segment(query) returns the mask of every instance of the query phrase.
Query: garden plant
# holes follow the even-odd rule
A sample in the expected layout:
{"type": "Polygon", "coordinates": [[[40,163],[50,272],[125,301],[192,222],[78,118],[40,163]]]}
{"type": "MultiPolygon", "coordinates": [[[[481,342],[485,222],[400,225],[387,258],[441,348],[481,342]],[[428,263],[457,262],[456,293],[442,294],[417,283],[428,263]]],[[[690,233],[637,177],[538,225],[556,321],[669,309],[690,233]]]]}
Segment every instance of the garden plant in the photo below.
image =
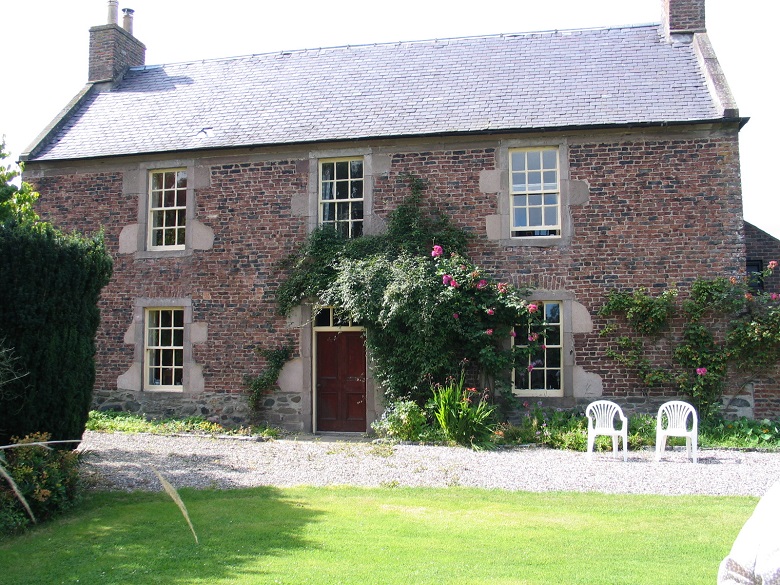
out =
{"type": "Polygon", "coordinates": [[[671,386],[690,398],[704,420],[717,416],[723,393],[730,376],[737,387],[763,373],[770,372],[780,364],[780,294],[764,292],[761,285],[779,264],[772,260],[762,273],[741,279],[735,277],[699,278],[692,285],[685,299],[673,288],[654,296],[645,289],[630,291],[612,291],[599,314],[609,321],[600,334],[609,340],[607,356],[630,368],[645,385],[656,387],[671,386]],[[672,347],[670,360],[654,355],[650,348],[657,345],[660,340],[666,340],[672,347]]]}

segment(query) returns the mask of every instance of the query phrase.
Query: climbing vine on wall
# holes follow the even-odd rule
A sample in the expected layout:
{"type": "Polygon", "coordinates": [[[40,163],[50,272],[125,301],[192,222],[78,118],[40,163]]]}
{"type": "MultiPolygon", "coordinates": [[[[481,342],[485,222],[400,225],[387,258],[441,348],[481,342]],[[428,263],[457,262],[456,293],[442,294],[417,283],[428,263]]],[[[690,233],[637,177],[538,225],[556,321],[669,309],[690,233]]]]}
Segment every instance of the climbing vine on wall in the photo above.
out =
{"type": "Polygon", "coordinates": [[[634,291],[611,291],[599,314],[610,319],[600,334],[610,340],[607,356],[633,369],[641,381],[649,386],[673,384],[692,399],[702,418],[712,417],[717,411],[730,370],[756,374],[776,366],[780,361],[780,294],[762,292],[761,283],[777,268],[777,262],[772,260],[764,272],[748,279],[726,278],[699,278],[693,284],[687,298],[681,300],[676,289],[669,289],[654,297],[645,288],[634,291]],[[648,358],[647,345],[664,336],[673,343],[672,363],[661,367],[648,358]],[[678,335],[673,332],[671,327],[678,317],[682,327],[678,335]]]}
{"type": "Polygon", "coordinates": [[[290,275],[278,288],[277,299],[281,314],[288,314],[295,306],[308,302],[317,307],[333,306],[337,312],[366,328],[366,345],[372,357],[372,374],[384,390],[388,399],[410,397],[420,402],[430,398],[431,384],[459,374],[465,363],[480,373],[484,381],[508,375],[518,356],[538,350],[539,339],[523,340],[522,344],[510,344],[513,325],[520,322],[537,324],[542,318],[534,305],[523,300],[524,292],[505,282],[498,282],[465,256],[468,235],[435,209],[426,209],[423,203],[424,183],[419,178],[406,176],[411,194],[388,218],[386,231],[382,234],[342,240],[333,230],[316,229],[297,252],[288,258],[284,265],[290,275]]]}

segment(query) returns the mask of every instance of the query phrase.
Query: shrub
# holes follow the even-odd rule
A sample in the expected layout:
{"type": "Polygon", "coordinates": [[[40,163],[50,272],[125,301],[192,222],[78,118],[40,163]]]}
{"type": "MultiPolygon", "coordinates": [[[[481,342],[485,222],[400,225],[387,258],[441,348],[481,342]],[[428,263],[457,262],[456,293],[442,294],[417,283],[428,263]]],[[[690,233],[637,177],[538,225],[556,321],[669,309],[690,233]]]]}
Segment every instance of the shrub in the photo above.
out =
{"type": "Polygon", "coordinates": [[[373,423],[372,428],[379,436],[402,441],[419,441],[426,433],[429,427],[428,421],[424,411],[418,404],[411,400],[398,400],[388,405],[381,418],[373,423]]]}
{"type": "Polygon", "coordinates": [[[0,444],[7,444],[12,436],[24,436],[34,432],[48,432],[54,440],[81,438],[87,418],[95,378],[94,355],[94,339],[99,323],[98,301],[101,290],[111,276],[112,264],[101,235],[91,238],[63,234],[47,224],[13,224],[0,227],[0,336],[14,352],[16,370],[27,375],[6,382],[0,393],[0,444]]]}
{"type": "Polygon", "coordinates": [[[298,303],[307,302],[317,306],[330,306],[366,329],[366,347],[372,357],[374,379],[383,389],[388,401],[411,398],[424,405],[430,397],[431,381],[457,375],[464,359],[478,372],[485,386],[490,386],[502,378],[506,381],[515,361],[532,354],[542,342],[536,341],[514,345],[508,343],[517,324],[541,325],[542,316],[523,299],[525,292],[505,282],[498,282],[463,255],[469,235],[452,224],[437,209],[427,209],[423,197],[423,183],[417,178],[408,178],[412,194],[389,215],[386,233],[345,240],[329,229],[315,230],[301,248],[284,262],[290,275],[281,281],[277,293],[280,311],[287,315],[298,303]]]}
{"type": "Polygon", "coordinates": [[[430,402],[435,419],[442,431],[446,440],[474,448],[484,448],[492,445],[492,439],[496,426],[494,415],[496,407],[489,403],[487,393],[480,393],[474,388],[464,387],[464,377],[462,373],[459,381],[451,380],[443,386],[436,386],[432,388],[433,397],[430,402]]]}
{"type": "MultiPolygon", "coordinates": [[[[81,454],[75,451],[57,450],[37,445],[0,450],[0,463],[14,481],[38,522],[43,521],[68,508],[77,500],[79,493],[79,466],[81,454]]],[[[0,479],[0,533],[5,535],[14,533],[29,525],[32,521],[11,487],[4,479],[0,479]]],[[[21,440],[14,438],[14,444],[35,443],[49,441],[48,433],[34,433],[21,440]]]]}
{"type": "Polygon", "coordinates": [[[780,444],[780,420],[771,421],[767,419],[759,420],[753,420],[742,417],[731,421],[718,417],[709,421],[705,421],[700,428],[701,443],[705,445],[717,444],[722,446],[735,447],[777,448],[780,444]]]}

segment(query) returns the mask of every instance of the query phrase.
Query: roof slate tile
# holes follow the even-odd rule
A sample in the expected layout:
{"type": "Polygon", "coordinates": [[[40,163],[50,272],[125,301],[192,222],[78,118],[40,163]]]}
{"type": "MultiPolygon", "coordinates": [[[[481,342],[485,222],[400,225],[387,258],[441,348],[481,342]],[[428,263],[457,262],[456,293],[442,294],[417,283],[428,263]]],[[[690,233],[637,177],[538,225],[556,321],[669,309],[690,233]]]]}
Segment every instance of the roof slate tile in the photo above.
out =
{"type": "Polygon", "coordinates": [[[708,89],[692,45],[670,45],[665,42],[657,25],[495,36],[307,50],[134,68],[110,91],[93,91],[60,129],[32,153],[31,160],[86,158],[151,152],[431,134],[656,122],[661,123],[718,119],[723,116],[708,89]],[[205,127],[213,129],[210,136],[198,135],[205,127]]]}

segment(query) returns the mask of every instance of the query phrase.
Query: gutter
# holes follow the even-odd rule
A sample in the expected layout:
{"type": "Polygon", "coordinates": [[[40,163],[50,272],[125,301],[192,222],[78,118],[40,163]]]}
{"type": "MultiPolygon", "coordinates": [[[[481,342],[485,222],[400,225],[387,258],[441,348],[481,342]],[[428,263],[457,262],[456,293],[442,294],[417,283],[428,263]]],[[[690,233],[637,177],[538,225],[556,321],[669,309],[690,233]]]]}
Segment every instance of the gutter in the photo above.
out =
{"type": "MultiPolygon", "coordinates": [[[[260,148],[291,147],[322,143],[331,143],[346,144],[366,141],[457,137],[464,136],[497,136],[509,134],[527,134],[545,132],[565,132],[655,128],[724,124],[737,124],[740,131],[750,118],[737,116],[730,117],[682,121],[655,121],[562,126],[549,126],[526,128],[489,129],[390,135],[363,136],[346,138],[319,138],[315,140],[303,140],[291,142],[272,142],[264,143],[232,144],[225,146],[202,146],[195,148],[186,148],[166,150],[140,151],[68,158],[32,159],[33,152],[24,153],[21,160],[45,164],[72,161],[111,159],[127,157],[164,155],[174,155],[178,153],[210,152],[260,148]]],[[[41,136],[51,133],[55,121],[41,136]]]]}

